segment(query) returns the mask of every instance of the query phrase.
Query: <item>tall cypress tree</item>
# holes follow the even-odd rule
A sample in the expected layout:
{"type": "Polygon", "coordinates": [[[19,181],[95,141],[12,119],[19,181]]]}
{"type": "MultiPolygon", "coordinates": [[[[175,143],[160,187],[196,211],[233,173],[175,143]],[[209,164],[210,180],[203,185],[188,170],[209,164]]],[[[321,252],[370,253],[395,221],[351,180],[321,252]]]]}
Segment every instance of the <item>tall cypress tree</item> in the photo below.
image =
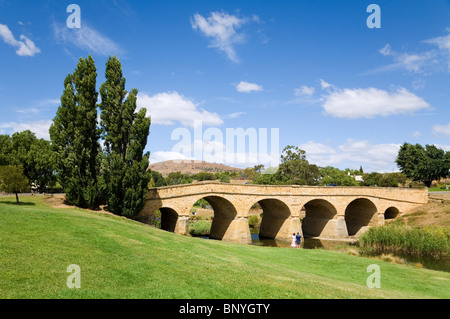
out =
{"type": "Polygon", "coordinates": [[[100,145],[98,141],[100,134],[97,124],[97,104],[98,92],[96,92],[96,80],[97,72],[93,58],[89,55],[87,59],[80,58],[74,73],[67,76],[64,82],[64,92],[61,98],[61,104],[58,109],[50,129],[50,137],[57,154],[56,168],[59,182],[65,190],[67,200],[72,204],[82,207],[93,207],[98,199],[98,187],[97,183],[99,172],[99,157],[100,145]]]}
{"type": "Polygon", "coordinates": [[[148,183],[150,179],[150,174],[147,170],[149,162],[149,153],[144,153],[150,126],[150,118],[146,117],[146,109],[144,108],[136,112],[136,103],[137,89],[132,89],[129,93],[125,89],[125,79],[122,73],[122,67],[119,59],[115,56],[107,60],[105,73],[106,81],[100,88],[101,102],[100,106],[101,112],[101,128],[104,141],[104,147],[102,163],[102,182],[109,209],[113,213],[130,217],[138,215],[145,203],[145,198],[148,188],[148,183]]]}

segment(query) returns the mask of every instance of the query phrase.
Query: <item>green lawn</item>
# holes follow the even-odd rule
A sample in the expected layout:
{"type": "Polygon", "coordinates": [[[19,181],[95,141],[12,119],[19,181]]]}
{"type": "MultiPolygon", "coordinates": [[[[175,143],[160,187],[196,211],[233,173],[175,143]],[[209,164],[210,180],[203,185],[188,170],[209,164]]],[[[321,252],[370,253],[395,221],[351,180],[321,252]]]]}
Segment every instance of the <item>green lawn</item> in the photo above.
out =
{"type": "Polygon", "coordinates": [[[233,298],[450,298],[450,273],[422,269],[354,256],[344,253],[319,250],[299,250],[288,248],[257,247],[181,236],[117,217],[73,208],[54,208],[44,203],[42,197],[22,197],[23,205],[15,206],[13,197],[0,197],[0,298],[233,298]],[[66,284],[67,268],[71,263],[81,266],[81,289],[69,289],[66,284]],[[366,285],[369,264],[378,264],[381,268],[381,288],[369,289],[366,285]]]}

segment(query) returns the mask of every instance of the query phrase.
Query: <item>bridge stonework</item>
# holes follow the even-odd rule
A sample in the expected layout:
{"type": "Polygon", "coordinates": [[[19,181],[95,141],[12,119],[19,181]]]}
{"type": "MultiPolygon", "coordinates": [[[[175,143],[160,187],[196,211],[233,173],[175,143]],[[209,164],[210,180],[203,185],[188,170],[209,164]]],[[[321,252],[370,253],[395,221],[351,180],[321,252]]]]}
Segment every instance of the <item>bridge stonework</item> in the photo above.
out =
{"type": "Polygon", "coordinates": [[[249,185],[207,182],[149,189],[147,196],[146,205],[138,217],[140,221],[151,224],[155,211],[159,209],[161,213],[161,228],[179,234],[187,235],[189,220],[194,203],[201,199],[208,200],[214,211],[210,238],[242,243],[252,243],[248,222],[249,212],[254,203],[259,203],[263,211],[259,237],[278,239],[291,239],[293,233],[299,232],[304,236],[340,239],[359,236],[371,226],[383,225],[386,219],[394,218],[428,202],[428,189],[365,187],[334,187],[259,185],[249,185]]]}

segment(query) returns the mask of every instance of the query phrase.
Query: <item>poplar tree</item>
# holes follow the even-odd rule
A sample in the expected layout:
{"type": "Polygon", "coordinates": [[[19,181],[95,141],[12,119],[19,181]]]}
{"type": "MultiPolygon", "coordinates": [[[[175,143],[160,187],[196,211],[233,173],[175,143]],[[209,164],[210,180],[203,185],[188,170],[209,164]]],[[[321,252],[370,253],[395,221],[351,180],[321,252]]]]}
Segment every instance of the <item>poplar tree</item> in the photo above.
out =
{"type": "Polygon", "coordinates": [[[132,89],[129,93],[125,89],[125,79],[122,73],[122,65],[115,55],[107,61],[105,74],[106,80],[100,88],[101,102],[99,106],[101,110],[101,133],[104,140],[104,146],[102,162],[102,183],[109,210],[116,214],[132,217],[140,213],[145,203],[145,198],[148,188],[148,183],[151,177],[147,170],[149,163],[149,153],[144,153],[150,126],[150,118],[146,116],[146,108],[136,111],[137,89],[132,89]]]}
{"type": "Polygon", "coordinates": [[[97,72],[93,58],[89,55],[87,59],[80,58],[74,73],[67,76],[64,82],[64,90],[59,107],[50,129],[50,137],[57,154],[56,167],[58,179],[66,194],[66,200],[70,203],[80,207],[94,207],[98,198],[98,187],[97,183],[99,172],[99,131],[97,127],[97,103],[98,93],[96,89],[96,80],[97,72]]]}

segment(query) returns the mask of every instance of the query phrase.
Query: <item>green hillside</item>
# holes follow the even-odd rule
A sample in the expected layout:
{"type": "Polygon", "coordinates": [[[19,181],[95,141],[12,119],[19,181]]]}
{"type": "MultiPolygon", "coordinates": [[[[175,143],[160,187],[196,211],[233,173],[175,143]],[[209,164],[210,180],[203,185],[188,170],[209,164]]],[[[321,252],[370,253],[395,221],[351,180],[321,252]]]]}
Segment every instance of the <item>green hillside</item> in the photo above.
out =
{"type": "Polygon", "coordinates": [[[56,208],[45,203],[43,197],[29,197],[21,196],[22,205],[15,205],[13,197],[0,197],[0,298],[250,298],[450,298],[450,273],[421,269],[330,251],[250,246],[181,236],[108,214],[72,208],[56,208]],[[68,275],[67,266],[77,264],[81,269],[81,289],[69,289],[66,284],[68,275]],[[365,283],[370,274],[366,268],[371,264],[378,264],[381,268],[381,288],[369,289],[365,283]]]}

